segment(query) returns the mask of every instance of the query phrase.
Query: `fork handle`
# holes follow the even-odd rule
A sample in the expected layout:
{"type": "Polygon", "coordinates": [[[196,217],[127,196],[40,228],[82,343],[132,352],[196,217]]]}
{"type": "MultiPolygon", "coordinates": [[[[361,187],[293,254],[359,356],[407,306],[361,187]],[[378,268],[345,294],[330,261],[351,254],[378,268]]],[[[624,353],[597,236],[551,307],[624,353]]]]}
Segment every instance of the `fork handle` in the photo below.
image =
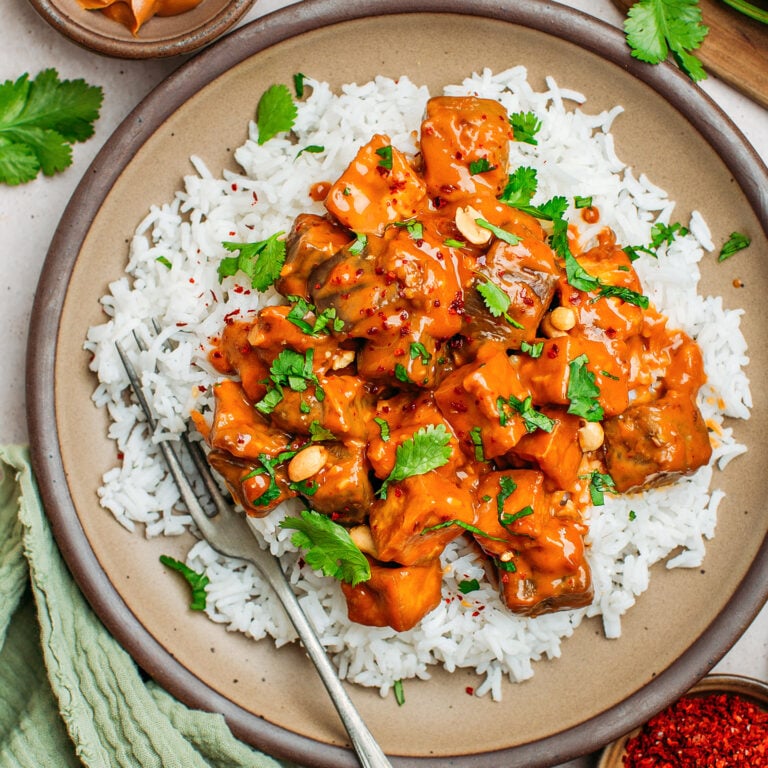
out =
{"type": "Polygon", "coordinates": [[[313,628],[306,617],[278,561],[274,559],[262,569],[270,584],[282,602],[291,621],[294,626],[307,653],[315,665],[329,695],[344,725],[363,768],[392,768],[390,762],[368,729],[344,688],[333,665],[313,628]]]}

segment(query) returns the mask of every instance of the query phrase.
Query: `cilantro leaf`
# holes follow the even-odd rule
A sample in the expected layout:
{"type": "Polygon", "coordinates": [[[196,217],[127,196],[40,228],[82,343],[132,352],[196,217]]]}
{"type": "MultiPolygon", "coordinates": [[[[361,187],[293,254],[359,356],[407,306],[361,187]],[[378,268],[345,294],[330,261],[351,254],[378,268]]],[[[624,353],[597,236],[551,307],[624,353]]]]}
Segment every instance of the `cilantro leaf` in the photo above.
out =
{"type": "Polygon", "coordinates": [[[509,395],[507,400],[500,396],[497,400],[497,408],[499,412],[499,420],[501,426],[505,426],[508,419],[507,408],[511,409],[519,413],[528,433],[540,429],[548,433],[554,428],[555,422],[545,414],[534,409],[532,405],[532,396],[528,395],[523,401],[513,395],[509,395]]]}
{"type": "Polygon", "coordinates": [[[327,576],[346,582],[353,586],[361,582],[369,580],[371,576],[370,566],[365,556],[353,542],[347,530],[327,517],[312,510],[302,510],[300,517],[287,517],[279,523],[281,528],[294,530],[291,540],[294,545],[305,550],[305,561],[311,568],[321,571],[327,576]]]}
{"type": "Polygon", "coordinates": [[[232,276],[241,270],[251,281],[251,287],[259,291],[264,291],[271,286],[278,277],[286,256],[286,246],[284,241],[278,238],[285,233],[281,231],[262,241],[250,243],[222,242],[222,247],[231,252],[238,251],[238,256],[223,258],[217,269],[220,283],[225,277],[232,276]]]}
{"type": "Polygon", "coordinates": [[[623,301],[633,304],[647,310],[650,303],[648,297],[631,289],[621,286],[603,284],[600,289],[599,296],[604,298],[613,297],[619,298],[623,301]]]}
{"type": "Polygon", "coordinates": [[[431,359],[431,355],[424,345],[420,342],[410,342],[409,355],[411,360],[414,360],[419,357],[423,365],[427,365],[431,359]]]}
{"type": "Polygon", "coordinates": [[[508,181],[499,199],[502,202],[512,207],[519,208],[530,206],[531,201],[537,190],[538,181],[536,169],[526,166],[519,166],[513,173],[508,175],[508,181]]]}
{"type": "Polygon", "coordinates": [[[26,73],[14,81],[6,81],[0,85],[0,181],[13,186],[30,181],[41,171],[48,177],[67,168],[72,162],[71,144],[84,141],[94,134],[93,124],[98,117],[103,98],[102,87],[88,85],[84,80],[59,80],[56,69],[45,69],[31,81],[26,73]]]}
{"type": "Polygon", "coordinates": [[[388,422],[384,419],[376,416],[373,420],[379,427],[380,433],[380,437],[383,442],[388,442],[390,438],[390,428],[388,422]]]}
{"type": "Polygon", "coordinates": [[[393,150],[391,145],[386,145],[374,151],[381,158],[376,165],[386,170],[391,170],[393,166],[393,150]]]}
{"type": "Polygon", "coordinates": [[[702,22],[702,14],[697,0],[639,0],[629,10],[624,25],[627,42],[634,57],[654,65],[666,59],[670,51],[681,69],[695,82],[707,78],[702,62],[689,52],[700,47],[709,30],[702,22]]]}
{"type": "Polygon", "coordinates": [[[502,475],[499,479],[499,483],[500,491],[496,497],[497,515],[500,521],[503,514],[504,514],[503,510],[506,500],[513,494],[517,487],[517,485],[513,478],[507,475],[502,475]]]}
{"type": "Polygon", "coordinates": [[[518,112],[510,114],[509,121],[512,126],[515,140],[533,145],[537,145],[538,143],[535,137],[542,125],[540,120],[534,113],[530,112],[518,112]]]}
{"type": "Polygon", "coordinates": [[[355,239],[348,247],[349,254],[354,255],[358,255],[363,252],[367,245],[367,235],[360,233],[355,233],[355,239]]]}
{"type": "Polygon", "coordinates": [[[312,442],[321,441],[327,441],[336,440],[335,435],[330,430],[325,427],[317,420],[313,420],[309,425],[310,435],[310,439],[312,442]]]}
{"type": "Polygon", "coordinates": [[[530,357],[535,359],[540,357],[543,351],[544,341],[535,342],[532,344],[526,341],[522,341],[520,349],[524,353],[528,354],[530,357]]]}
{"type": "Polygon", "coordinates": [[[570,374],[567,389],[567,397],[570,402],[568,413],[574,414],[583,418],[588,421],[599,421],[603,418],[604,412],[597,399],[600,395],[600,391],[595,382],[595,374],[588,370],[586,366],[589,361],[586,355],[582,354],[568,363],[570,374]]]}
{"type": "Polygon", "coordinates": [[[651,232],[651,247],[657,249],[664,243],[670,244],[675,240],[677,235],[684,236],[688,234],[688,229],[678,222],[668,225],[658,222],[653,225],[651,232]]]}
{"type": "Polygon", "coordinates": [[[209,578],[205,575],[197,572],[190,568],[184,563],[169,556],[165,555],[160,555],[159,559],[162,564],[178,572],[183,576],[190,586],[192,591],[192,600],[190,604],[190,610],[205,610],[206,606],[206,594],[205,587],[209,582],[209,578]]]}
{"type": "Polygon", "coordinates": [[[475,426],[470,429],[469,433],[470,439],[474,447],[474,457],[476,461],[484,463],[485,459],[482,438],[482,432],[480,426],[475,426]]]}
{"type": "Polygon", "coordinates": [[[405,702],[405,698],[402,679],[399,679],[394,682],[393,687],[393,691],[396,702],[398,706],[402,706],[405,702]]]}
{"type": "Polygon", "coordinates": [[[599,279],[589,274],[579,263],[569,250],[565,255],[566,278],[568,283],[575,288],[582,291],[587,292],[593,291],[599,288],[601,284],[599,279]]]}
{"type": "Polygon", "coordinates": [[[458,587],[459,591],[463,594],[467,594],[480,588],[480,582],[476,579],[469,579],[459,582],[458,587]]]}
{"type": "Polygon", "coordinates": [[[388,486],[392,483],[399,482],[409,477],[424,474],[445,465],[449,461],[452,451],[450,444],[450,436],[444,424],[430,424],[417,430],[411,438],[405,440],[397,446],[395,464],[390,474],[384,481],[378,493],[380,498],[386,499],[388,486]]]}
{"type": "Polygon", "coordinates": [[[471,524],[465,522],[459,519],[451,519],[432,526],[425,527],[421,532],[421,535],[425,535],[428,533],[453,526],[459,527],[477,536],[491,540],[504,543],[508,543],[507,539],[496,537],[471,524]]]}
{"type": "Polygon", "coordinates": [[[297,115],[297,108],[287,87],[282,84],[276,84],[269,87],[262,95],[257,106],[256,120],[258,133],[258,144],[262,145],[279,133],[291,131],[297,115]]]}
{"type": "Polygon", "coordinates": [[[512,318],[507,311],[511,303],[510,297],[491,280],[479,280],[476,285],[476,289],[483,299],[486,307],[493,317],[502,317],[515,328],[522,328],[523,326],[512,318]]]}
{"type": "Polygon", "coordinates": [[[255,404],[256,409],[265,414],[270,414],[283,398],[283,388],[288,387],[292,390],[298,392],[306,391],[309,383],[313,383],[315,387],[315,396],[318,401],[322,401],[325,396],[313,368],[314,349],[309,347],[303,355],[290,348],[282,350],[272,362],[270,369],[270,377],[273,385],[259,402],[255,404]]]}
{"type": "Polygon", "coordinates": [[[729,238],[724,244],[720,251],[717,261],[722,262],[729,258],[737,252],[746,248],[750,245],[751,241],[749,237],[738,232],[732,232],[729,238]]]}
{"type": "Polygon", "coordinates": [[[487,158],[482,158],[469,162],[469,172],[473,175],[489,172],[495,170],[496,166],[491,166],[487,158]]]}
{"type": "Polygon", "coordinates": [[[297,98],[301,99],[304,94],[304,84],[306,77],[305,73],[298,72],[293,75],[293,81],[295,93],[297,98]]]}

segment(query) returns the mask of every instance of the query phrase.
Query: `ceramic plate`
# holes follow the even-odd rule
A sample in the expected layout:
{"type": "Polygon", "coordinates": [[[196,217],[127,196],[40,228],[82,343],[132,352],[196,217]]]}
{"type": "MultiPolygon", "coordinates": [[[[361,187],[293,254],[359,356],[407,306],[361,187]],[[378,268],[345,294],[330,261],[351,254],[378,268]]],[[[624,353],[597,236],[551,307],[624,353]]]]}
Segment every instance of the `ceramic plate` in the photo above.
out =
{"type": "MultiPolygon", "coordinates": [[[[96,501],[101,474],[118,460],[106,435],[106,416],[89,401],[94,384],[82,346],[88,326],[103,321],[98,300],[124,269],[129,238],[151,203],[169,199],[192,169],[188,157],[198,153],[212,170],[231,165],[261,92],[275,82],[289,83],[297,70],[335,83],[364,81],[380,73],[437,87],[486,66],[497,70],[524,63],[535,86],[543,87],[545,74],[588,95],[587,108],[594,113],[620,102],[627,110],[614,126],[618,155],[678,199],[675,217],[685,222],[693,207],[703,212],[718,243],[735,230],[751,234],[753,247],[718,266],[714,253],[705,259],[702,290],[722,295],[728,307],[745,307],[744,326],[752,357],[750,371],[753,382],[764,380],[768,366],[763,307],[768,288],[765,253],[767,171],[728,119],[675,68],[640,65],[628,55],[621,33],[575,11],[536,0],[502,4],[485,0],[342,3],[310,0],[262,19],[228,36],[177,71],[127,118],[84,177],[61,221],[42,275],[32,323],[28,385],[35,467],[57,540],[80,585],[104,622],[142,667],[187,704],[223,712],[237,735],[265,751],[313,766],[354,766],[342,726],[301,650],[253,642],[185,609],[184,587],[162,570],[160,552],[183,557],[190,539],[152,541],[127,533],[96,501]]],[[[624,619],[621,639],[605,640],[599,621],[587,621],[563,645],[562,658],[538,663],[532,680],[505,688],[502,704],[466,694],[479,680],[468,672],[449,674],[436,670],[431,681],[407,683],[407,705],[354,686],[350,695],[397,766],[546,766],[595,749],[630,729],[690,687],[734,642],[764,602],[768,583],[768,514],[764,443],[768,427],[768,389],[755,386],[753,418],[736,425],[739,438],[751,448],[716,481],[729,493],[720,510],[717,532],[701,569],[669,571],[656,567],[648,590],[624,619]]]]}

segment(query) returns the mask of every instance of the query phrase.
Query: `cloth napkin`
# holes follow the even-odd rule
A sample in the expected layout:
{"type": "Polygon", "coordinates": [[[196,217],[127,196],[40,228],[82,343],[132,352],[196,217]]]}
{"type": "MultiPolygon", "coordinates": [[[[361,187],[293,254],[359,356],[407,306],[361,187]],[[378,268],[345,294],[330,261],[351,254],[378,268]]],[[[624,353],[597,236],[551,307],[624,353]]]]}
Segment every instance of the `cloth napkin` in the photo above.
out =
{"type": "Polygon", "coordinates": [[[235,739],[221,715],[192,710],[180,703],[152,681],[146,681],[136,665],[100,622],[75,584],[57,548],[43,512],[25,446],[0,446],[0,765],[4,768],[77,768],[182,768],[289,768],[290,764],[278,762],[235,739]]]}

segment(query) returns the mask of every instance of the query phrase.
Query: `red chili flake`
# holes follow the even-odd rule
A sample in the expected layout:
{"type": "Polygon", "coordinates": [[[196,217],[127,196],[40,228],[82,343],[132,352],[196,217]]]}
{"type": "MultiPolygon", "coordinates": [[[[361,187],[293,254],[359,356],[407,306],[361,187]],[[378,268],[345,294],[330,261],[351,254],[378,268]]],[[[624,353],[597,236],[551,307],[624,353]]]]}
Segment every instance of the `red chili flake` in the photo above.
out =
{"type": "Polygon", "coordinates": [[[768,765],[768,712],[750,701],[736,695],[726,694],[683,697],[647,722],[638,734],[627,741],[623,763],[627,768],[716,768],[755,768],[768,765]]]}
{"type": "Polygon", "coordinates": [[[203,393],[204,393],[207,391],[207,387],[204,385],[198,385],[198,390],[203,393]]]}
{"type": "Polygon", "coordinates": [[[474,695],[474,689],[472,686],[468,686],[464,689],[468,696],[469,694],[470,696],[474,695]]]}
{"type": "Polygon", "coordinates": [[[192,284],[196,283],[195,282],[195,279],[192,277],[189,278],[189,283],[192,284]]]}
{"type": "Polygon", "coordinates": [[[615,338],[617,334],[617,330],[616,329],[612,327],[608,327],[605,331],[606,336],[611,339],[615,338]]]}
{"type": "Polygon", "coordinates": [[[234,192],[236,192],[238,188],[238,184],[233,182],[231,185],[231,190],[234,192]]]}
{"type": "Polygon", "coordinates": [[[559,348],[557,344],[553,344],[548,351],[547,355],[550,359],[554,359],[558,356],[559,352],[559,348]]]}
{"type": "Polygon", "coordinates": [[[124,453],[122,452],[118,452],[117,455],[117,459],[121,461],[124,459],[124,453]]]}
{"type": "Polygon", "coordinates": [[[403,492],[401,488],[399,487],[395,487],[394,492],[395,497],[400,498],[403,496],[403,492]]]}
{"type": "Polygon", "coordinates": [[[184,327],[188,325],[186,322],[176,322],[175,325],[177,327],[184,327]]]}

